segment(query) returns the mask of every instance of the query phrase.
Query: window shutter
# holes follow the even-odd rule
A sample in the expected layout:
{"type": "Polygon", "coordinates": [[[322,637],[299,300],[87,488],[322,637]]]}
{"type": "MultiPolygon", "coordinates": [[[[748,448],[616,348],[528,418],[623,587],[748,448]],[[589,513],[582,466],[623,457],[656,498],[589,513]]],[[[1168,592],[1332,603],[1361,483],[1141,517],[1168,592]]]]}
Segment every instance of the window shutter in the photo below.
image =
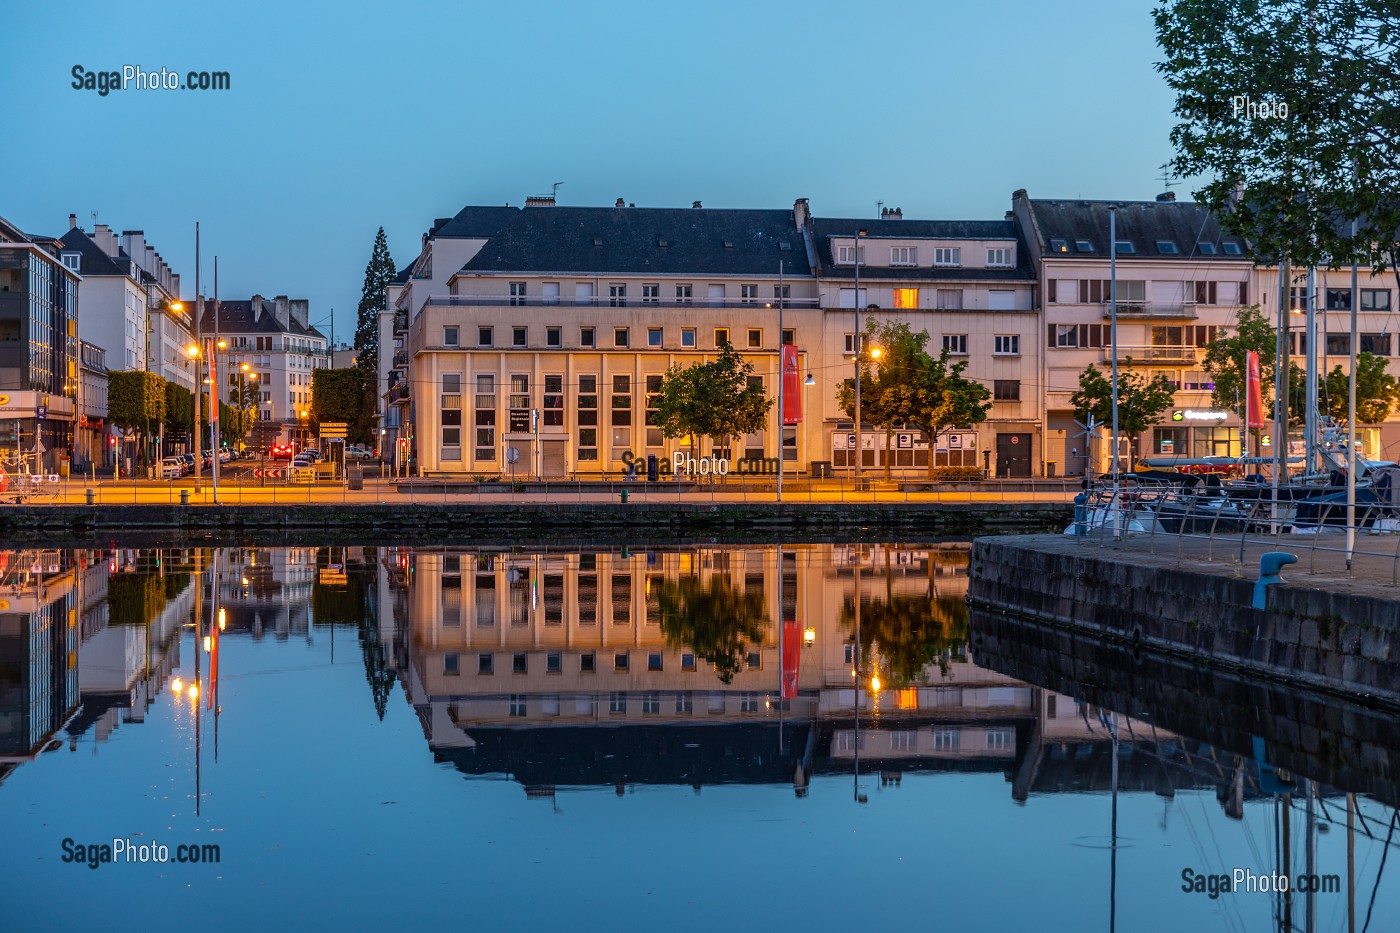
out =
{"type": "Polygon", "coordinates": [[[1057,342],[1056,338],[1057,334],[1057,326],[1054,324],[1048,324],[1047,327],[1048,331],[1047,338],[1047,346],[1053,348],[1057,346],[1057,342]]]}

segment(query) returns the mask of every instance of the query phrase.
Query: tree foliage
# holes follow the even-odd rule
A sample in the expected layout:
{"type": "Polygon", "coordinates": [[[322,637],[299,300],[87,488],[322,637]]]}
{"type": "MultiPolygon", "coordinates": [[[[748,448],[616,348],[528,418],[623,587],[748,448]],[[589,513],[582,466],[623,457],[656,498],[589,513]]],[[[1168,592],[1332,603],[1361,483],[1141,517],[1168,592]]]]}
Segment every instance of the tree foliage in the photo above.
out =
{"type": "Polygon", "coordinates": [[[738,592],[729,580],[717,574],[703,582],[699,576],[685,576],[675,580],[662,579],[655,588],[655,598],[658,602],[660,630],[671,646],[692,649],[698,657],[712,664],[720,681],[728,684],[742,667],[751,645],[761,644],[769,623],[763,598],[758,592],[738,592]]]}
{"type": "Polygon", "coordinates": [[[361,298],[358,306],[356,326],[353,345],[357,352],[356,365],[366,375],[372,386],[378,377],[379,329],[378,315],[386,308],[387,289],[397,273],[389,252],[384,228],[380,227],[377,232],[372,249],[371,257],[366,267],[361,298]]]}
{"type": "Polygon", "coordinates": [[[108,417],[113,424],[126,429],[144,429],[148,423],[158,423],[164,419],[166,411],[165,381],[158,375],[143,371],[113,371],[108,373],[108,417]]]}
{"type": "Polygon", "coordinates": [[[194,422],[194,393],[175,382],[165,381],[164,387],[165,399],[165,413],[164,422],[168,430],[179,432],[192,429],[194,422]]]}
{"type": "MultiPolygon", "coordinates": [[[[1357,357],[1357,424],[1376,424],[1385,420],[1400,401],[1400,386],[1395,377],[1386,373],[1388,361],[1369,352],[1360,352],[1357,357]]],[[[1319,413],[1343,424],[1347,423],[1348,409],[1349,377],[1339,364],[1331,371],[1320,376],[1318,396],[1319,413]]],[[[1303,423],[1306,409],[1306,376],[1303,368],[1293,365],[1290,369],[1289,407],[1291,424],[1298,425],[1303,423]]]]}
{"type": "Polygon", "coordinates": [[[712,441],[764,430],[767,415],[774,402],[766,396],[761,382],[750,382],[754,366],[744,360],[730,344],[725,343],[716,359],[683,367],[673,363],[663,378],[655,400],[656,424],[667,438],[708,436],[712,441]]]}
{"type": "Polygon", "coordinates": [[[355,443],[372,443],[373,417],[372,398],[366,391],[367,382],[370,378],[362,368],[356,366],[340,369],[315,369],[312,376],[312,389],[311,418],[314,423],[341,422],[348,424],[348,440],[355,443]]]}
{"type": "MultiPolygon", "coordinates": [[[[951,365],[947,350],[932,358],[924,349],[930,336],[925,332],[913,333],[905,322],[870,320],[865,333],[865,346],[881,350],[879,359],[861,368],[861,419],[889,433],[904,426],[920,429],[929,442],[928,474],[932,478],[935,468],[934,450],[939,436],[954,428],[965,428],[984,421],[991,404],[991,393],[984,385],[963,375],[968,363],[964,361],[951,365]]],[[[854,420],[854,376],[838,385],[837,400],[843,411],[854,420]]],[[[886,457],[886,472],[888,477],[891,460],[886,457]]]]}
{"type": "MultiPolygon", "coordinates": [[[[967,602],[956,596],[905,595],[889,593],[882,598],[862,598],[859,638],[863,657],[878,659],[877,667],[884,682],[893,689],[927,682],[929,665],[941,662],[946,651],[966,645],[969,635],[967,602]]],[[[855,633],[855,607],[852,598],[846,598],[841,609],[840,623],[848,632],[855,633]]]]}
{"type": "MultiPolygon", "coordinates": [[[[1151,377],[1133,371],[1131,358],[1119,366],[1118,393],[1118,426],[1121,433],[1132,439],[1131,455],[1135,460],[1138,436],[1158,421],[1160,417],[1173,403],[1175,390],[1171,382],[1161,373],[1151,377]]],[[[1076,418],[1083,422],[1090,414],[1102,426],[1112,425],[1113,397],[1111,378],[1091,364],[1081,373],[1079,390],[1070,399],[1076,418]]]]}
{"type": "Polygon", "coordinates": [[[1228,332],[1222,332],[1208,345],[1202,361],[1203,368],[1213,378],[1212,403],[1215,408],[1226,410],[1238,410],[1244,403],[1247,352],[1253,351],[1259,354],[1262,395],[1270,396],[1275,382],[1276,356],[1276,330],[1256,305],[1240,308],[1235,328],[1228,332]]]}
{"type": "Polygon", "coordinates": [[[1181,177],[1205,176],[1206,184],[1196,195],[1236,233],[1250,238],[1258,255],[1290,258],[1295,265],[1341,266],[1355,260],[1379,271],[1396,266],[1396,235],[1400,219],[1400,30],[1394,0],[1165,0],[1154,12],[1157,40],[1165,59],[1156,65],[1176,94],[1173,169],[1181,177]],[[1264,119],[1249,104],[1266,106],[1264,119]]]}

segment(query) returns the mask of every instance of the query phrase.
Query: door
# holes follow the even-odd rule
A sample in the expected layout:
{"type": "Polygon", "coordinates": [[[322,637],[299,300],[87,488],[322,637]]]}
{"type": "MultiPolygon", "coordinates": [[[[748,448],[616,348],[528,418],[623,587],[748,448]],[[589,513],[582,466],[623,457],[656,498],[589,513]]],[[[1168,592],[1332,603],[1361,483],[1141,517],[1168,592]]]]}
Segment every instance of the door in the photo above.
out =
{"type": "Polygon", "coordinates": [[[541,440],[541,477],[546,478],[560,478],[566,476],[566,440],[541,440]]]}
{"type": "Polygon", "coordinates": [[[997,477],[1027,478],[1031,476],[1031,434],[1016,434],[998,433],[996,437],[997,477]]]}

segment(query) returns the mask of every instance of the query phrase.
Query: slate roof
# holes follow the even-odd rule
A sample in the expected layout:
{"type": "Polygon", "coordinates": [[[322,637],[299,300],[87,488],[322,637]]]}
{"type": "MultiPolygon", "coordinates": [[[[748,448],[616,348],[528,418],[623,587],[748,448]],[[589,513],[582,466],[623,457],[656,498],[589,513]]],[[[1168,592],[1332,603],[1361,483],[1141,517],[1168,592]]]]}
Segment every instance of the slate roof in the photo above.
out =
{"type": "Polygon", "coordinates": [[[119,247],[119,259],[113,259],[94,242],[81,228],[72,227],[58,240],[63,244],[62,249],[66,252],[77,252],[80,257],[79,274],[83,276],[126,276],[131,264],[128,255],[119,247]]]}
{"type": "Polygon", "coordinates": [[[1250,246],[1244,239],[1225,232],[1207,207],[1191,202],[1165,201],[1047,200],[1031,199],[1029,203],[1032,217],[1041,239],[1039,246],[1042,256],[1088,257],[1105,258],[1109,257],[1109,207],[1117,207],[1116,238],[1134,243],[1135,252],[1130,255],[1119,254],[1119,259],[1185,260],[1195,262],[1215,260],[1247,261],[1253,257],[1250,246]],[[1179,252],[1172,254],[1159,251],[1157,241],[1174,241],[1179,252]],[[1095,249],[1090,253],[1076,251],[1075,240],[1090,240],[1095,249]],[[1237,243],[1241,249],[1241,255],[1226,255],[1221,247],[1225,243],[1237,243]],[[1067,240],[1068,252],[1052,251],[1050,240],[1067,240]],[[1200,242],[1215,244],[1214,255],[1202,254],[1197,247],[1200,242]]]}
{"type": "Polygon", "coordinates": [[[218,321],[216,327],[215,316],[216,302],[206,297],[200,324],[201,330],[206,333],[216,332],[231,334],[273,334],[286,333],[290,335],[326,339],[325,335],[314,327],[304,328],[293,318],[289,318],[289,327],[283,328],[274,314],[274,302],[267,299],[261,300],[262,314],[256,314],[251,300],[233,300],[221,299],[217,304],[218,321]]]}
{"type": "Polygon", "coordinates": [[[512,220],[523,210],[517,207],[466,206],[453,218],[440,218],[435,220],[429,236],[436,237],[463,238],[488,238],[497,234],[504,225],[512,220]]]}
{"type": "Polygon", "coordinates": [[[784,274],[797,277],[810,274],[806,252],[791,210],[676,208],[554,207],[524,207],[462,268],[461,273],[530,272],[601,275],[606,274],[641,274],[700,276],[778,276],[780,259],[785,263],[784,274]]]}
{"type": "MultiPolygon", "coordinates": [[[[835,264],[831,249],[831,237],[850,238],[857,230],[866,232],[861,241],[866,260],[861,263],[861,277],[865,279],[932,280],[965,281],[1032,280],[1036,278],[1031,257],[1017,223],[1011,220],[872,220],[815,217],[812,222],[813,233],[821,275],[832,278],[854,278],[854,266],[835,264]],[[872,251],[881,238],[955,240],[1013,240],[1016,244],[1017,266],[1010,269],[966,268],[948,268],[923,265],[916,267],[895,267],[879,261],[872,251]]],[[[926,262],[933,257],[921,257],[921,261],[926,262]]]]}

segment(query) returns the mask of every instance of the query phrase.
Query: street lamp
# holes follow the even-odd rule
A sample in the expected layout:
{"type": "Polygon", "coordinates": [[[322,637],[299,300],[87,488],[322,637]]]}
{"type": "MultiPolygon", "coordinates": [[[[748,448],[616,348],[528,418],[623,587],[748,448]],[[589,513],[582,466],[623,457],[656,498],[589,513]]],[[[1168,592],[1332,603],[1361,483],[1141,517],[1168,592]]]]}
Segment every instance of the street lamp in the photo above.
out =
{"type": "Polygon", "coordinates": [[[879,359],[882,355],[882,349],[878,347],[866,348],[858,330],[857,335],[857,348],[855,356],[855,394],[854,411],[856,427],[856,440],[857,488],[862,477],[863,465],[863,449],[861,427],[861,393],[860,389],[862,372],[862,359],[868,359],[874,361],[879,359]]]}
{"type": "Polygon", "coordinates": [[[855,231],[853,252],[854,276],[853,304],[855,312],[855,338],[856,346],[854,402],[856,453],[855,475],[858,487],[863,473],[863,462],[861,419],[861,405],[860,354],[863,346],[861,323],[861,296],[859,282],[859,272],[861,261],[861,238],[867,234],[862,228],[855,231]]]}

